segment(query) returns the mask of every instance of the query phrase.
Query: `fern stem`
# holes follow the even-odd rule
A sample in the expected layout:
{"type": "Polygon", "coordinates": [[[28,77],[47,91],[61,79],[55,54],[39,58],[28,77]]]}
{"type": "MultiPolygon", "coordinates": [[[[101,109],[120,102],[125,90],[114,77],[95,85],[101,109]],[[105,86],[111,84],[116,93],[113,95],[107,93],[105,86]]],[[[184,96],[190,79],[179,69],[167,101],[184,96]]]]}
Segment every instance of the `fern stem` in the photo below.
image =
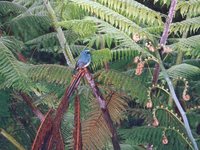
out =
{"type": "Polygon", "coordinates": [[[25,148],[16,141],[11,135],[7,133],[4,129],[0,128],[0,134],[2,135],[14,145],[20,150],[25,150],[25,148]]]}
{"type": "Polygon", "coordinates": [[[74,125],[75,125],[73,133],[74,141],[74,150],[82,150],[82,141],[81,126],[81,120],[80,105],[80,99],[78,93],[76,97],[75,96],[74,109],[75,107],[74,112],[74,125]]]}
{"type": "Polygon", "coordinates": [[[41,112],[32,102],[31,98],[27,95],[24,93],[20,93],[20,95],[21,95],[23,99],[31,109],[35,115],[39,118],[42,123],[44,119],[44,116],[41,112]]]}
{"type": "MultiPolygon", "coordinates": [[[[167,41],[168,35],[170,29],[170,25],[172,21],[173,17],[175,13],[176,3],[177,5],[177,0],[172,0],[171,3],[168,16],[166,21],[164,25],[164,30],[162,36],[160,40],[160,45],[165,45],[167,41]]],[[[160,68],[159,64],[156,63],[154,69],[155,67],[152,81],[152,84],[157,84],[158,78],[159,76],[160,68]]]]}
{"type": "Polygon", "coordinates": [[[186,114],[181,105],[176,95],[172,82],[169,77],[165,68],[163,64],[159,53],[157,51],[156,53],[157,57],[159,60],[160,67],[162,70],[163,75],[165,79],[166,80],[171,94],[173,99],[174,99],[174,101],[180,113],[182,118],[183,118],[184,126],[188,135],[188,136],[190,139],[193,145],[195,150],[198,150],[197,144],[192,134],[191,129],[189,125],[189,124],[186,114]]]}
{"type": "Polygon", "coordinates": [[[47,0],[43,0],[45,6],[49,14],[50,19],[51,18],[53,25],[53,26],[57,32],[57,37],[61,47],[66,60],[68,65],[70,66],[68,67],[74,68],[75,66],[75,62],[74,58],[72,54],[69,46],[62,30],[60,26],[57,25],[58,20],[57,19],[54,11],[49,1],[47,0]]]}
{"type": "Polygon", "coordinates": [[[121,149],[119,143],[117,133],[112,120],[108,109],[106,104],[106,100],[103,97],[93,78],[87,69],[86,67],[85,70],[85,77],[87,80],[92,90],[94,95],[96,98],[100,106],[102,113],[104,119],[112,135],[112,137],[111,137],[114,150],[119,150],[121,149]]]}

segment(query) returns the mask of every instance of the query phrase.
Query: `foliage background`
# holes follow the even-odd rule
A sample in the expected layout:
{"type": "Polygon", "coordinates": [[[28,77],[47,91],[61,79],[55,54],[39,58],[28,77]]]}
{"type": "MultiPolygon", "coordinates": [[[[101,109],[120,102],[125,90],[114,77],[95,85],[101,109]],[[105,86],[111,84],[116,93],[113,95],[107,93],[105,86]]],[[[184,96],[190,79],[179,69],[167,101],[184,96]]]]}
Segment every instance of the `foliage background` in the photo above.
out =
{"type": "MultiPolygon", "coordinates": [[[[170,0],[157,0],[153,1],[149,0],[144,1],[104,0],[89,1],[83,0],[59,0],[55,1],[50,1],[58,19],[56,26],[61,26],[74,57],[78,56],[81,50],[88,46],[92,51],[92,63],[89,67],[102,92],[108,103],[108,107],[112,118],[118,130],[122,149],[143,149],[151,143],[155,149],[193,149],[185,131],[182,121],[178,112],[172,101],[162,74],[160,74],[157,88],[151,85],[152,75],[155,62],[150,60],[156,58],[154,53],[149,51],[145,45],[150,39],[154,46],[157,46],[161,35],[170,4],[170,0]],[[145,63],[142,74],[136,77],[137,64],[134,63],[134,58],[139,55],[145,63]],[[151,125],[156,116],[159,121],[159,126],[155,128],[151,125]],[[164,134],[170,142],[166,145],[162,143],[164,134]],[[150,100],[153,104],[153,108],[149,109],[145,106],[150,100]],[[134,35],[140,35],[140,41],[134,41],[134,35]],[[152,89],[157,89],[156,95],[151,95],[152,89]]],[[[32,114],[31,110],[23,100],[19,93],[21,91],[29,94],[32,98],[33,104],[45,114],[49,108],[57,108],[60,100],[68,84],[72,77],[72,70],[67,66],[56,36],[54,25],[49,16],[41,0],[33,0],[29,1],[21,0],[16,0],[12,1],[0,1],[0,78],[1,82],[0,103],[0,128],[4,129],[9,133],[26,149],[30,149],[32,143],[40,123],[38,119],[32,114]]],[[[164,55],[163,63],[166,68],[169,75],[174,82],[177,95],[183,107],[187,114],[193,134],[199,144],[200,125],[199,118],[200,95],[199,91],[200,85],[200,70],[199,29],[200,25],[199,12],[200,1],[191,1],[179,1],[176,10],[176,14],[170,29],[170,35],[167,44],[173,51],[164,55]],[[185,89],[192,99],[185,101],[182,96],[185,89]]],[[[94,99],[88,86],[84,80],[78,89],[81,100],[81,110],[83,145],[83,149],[111,149],[110,135],[97,104],[94,99]]],[[[65,142],[66,149],[70,149],[73,144],[72,138],[73,118],[73,105],[70,105],[70,109],[63,119],[62,127],[62,131],[65,142]]],[[[5,150],[15,149],[15,147],[2,136],[0,136],[0,149],[5,150]]],[[[70,101],[73,102],[73,96],[70,101]]]]}

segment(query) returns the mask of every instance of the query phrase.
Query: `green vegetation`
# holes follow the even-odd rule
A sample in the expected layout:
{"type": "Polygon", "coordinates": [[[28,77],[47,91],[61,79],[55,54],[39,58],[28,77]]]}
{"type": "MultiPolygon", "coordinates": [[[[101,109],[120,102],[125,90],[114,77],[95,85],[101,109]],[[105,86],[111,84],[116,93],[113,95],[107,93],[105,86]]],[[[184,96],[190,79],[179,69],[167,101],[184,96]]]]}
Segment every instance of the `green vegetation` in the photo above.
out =
{"type": "MultiPolygon", "coordinates": [[[[64,0],[10,0],[8,1],[0,1],[0,127],[0,150],[31,149],[39,127],[45,116],[50,109],[56,111],[68,86],[74,78],[73,73],[73,67],[81,51],[87,46],[91,51],[92,62],[88,68],[106,102],[108,110],[117,132],[120,146],[122,150],[143,150],[152,148],[156,150],[197,150],[200,145],[200,44],[200,0],[178,1],[175,8],[175,15],[168,16],[173,3],[169,0],[64,0]],[[165,36],[161,33],[166,30],[166,18],[174,16],[172,23],[170,21],[169,35],[165,36]],[[166,37],[166,42],[159,41],[166,37]],[[156,75],[156,66],[159,68],[156,75]],[[186,125],[189,120],[189,126],[186,125]]],[[[109,150],[113,148],[110,131],[103,114],[97,102],[87,81],[83,78],[77,89],[70,98],[69,108],[64,115],[61,126],[61,132],[65,149],[73,149],[74,145],[73,136],[74,127],[78,132],[74,115],[77,119],[77,110],[80,110],[81,124],[82,150],[91,149],[109,150]],[[80,99],[80,109],[74,106],[75,98],[78,94],[80,99]]]]}

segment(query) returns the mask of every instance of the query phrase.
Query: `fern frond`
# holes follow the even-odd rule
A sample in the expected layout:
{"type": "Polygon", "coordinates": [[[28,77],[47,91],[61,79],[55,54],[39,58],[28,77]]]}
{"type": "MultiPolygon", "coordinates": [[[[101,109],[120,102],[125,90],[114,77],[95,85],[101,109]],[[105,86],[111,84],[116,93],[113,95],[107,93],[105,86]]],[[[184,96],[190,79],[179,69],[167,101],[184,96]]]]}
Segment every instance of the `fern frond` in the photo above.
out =
{"type": "Polygon", "coordinates": [[[147,88],[142,84],[138,81],[133,78],[131,78],[128,76],[122,73],[115,71],[111,70],[109,71],[101,71],[98,77],[98,82],[102,83],[107,86],[112,87],[116,90],[118,91],[125,92],[126,94],[139,99],[138,103],[144,103],[147,99],[147,88]],[[140,91],[142,90],[143,92],[140,91]]]}
{"type": "Polygon", "coordinates": [[[183,63],[189,64],[200,68],[200,59],[187,59],[183,60],[183,63]]]}
{"type": "Polygon", "coordinates": [[[88,20],[84,20],[84,19],[82,20],[72,20],[59,22],[58,25],[59,25],[67,29],[71,29],[72,30],[80,36],[80,38],[84,38],[90,36],[95,33],[96,29],[94,22],[88,20]]]}
{"type": "Polygon", "coordinates": [[[0,42],[1,42],[10,50],[14,53],[16,53],[16,51],[21,51],[24,46],[23,42],[16,39],[15,37],[11,36],[4,36],[0,38],[0,42]]]}
{"type": "Polygon", "coordinates": [[[200,79],[200,68],[192,65],[186,64],[181,64],[179,65],[175,65],[168,69],[167,71],[170,77],[171,77],[175,79],[179,78],[177,77],[182,77],[188,79],[192,79],[196,80],[200,79]]]}
{"type": "Polygon", "coordinates": [[[99,67],[105,66],[104,65],[104,64],[110,61],[111,59],[112,61],[112,57],[111,52],[109,49],[103,49],[99,50],[96,50],[91,52],[92,56],[92,65],[91,65],[93,70],[98,68],[99,67]]]}
{"type": "Polygon", "coordinates": [[[45,64],[43,65],[30,65],[28,68],[28,76],[34,81],[39,81],[43,80],[49,83],[55,83],[63,85],[67,85],[71,79],[72,77],[72,70],[64,66],[59,65],[55,65],[45,64]]]}
{"type": "Polygon", "coordinates": [[[16,14],[20,14],[26,11],[27,9],[24,7],[15,3],[7,1],[0,1],[0,14],[3,16],[5,16],[9,14],[10,13],[12,13],[16,15],[16,14]]]}
{"type": "MultiPolygon", "coordinates": [[[[87,120],[83,121],[82,125],[83,125],[82,129],[83,145],[83,149],[102,149],[105,145],[106,142],[110,140],[111,133],[110,132],[102,116],[102,113],[96,100],[93,97],[92,107],[92,111],[88,114],[89,118],[87,120]]],[[[126,111],[127,106],[127,102],[122,98],[120,94],[111,92],[111,93],[103,97],[106,97],[107,106],[111,115],[111,117],[114,123],[118,123],[120,120],[124,118],[124,115],[123,115],[126,111]]]]}
{"type": "Polygon", "coordinates": [[[93,1],[81,0],[70,0],[73,2],[77,4],[82,8],[87,11],[98,16],[99,17],[103,20],[104,20],[117,27],[121,30],[126,32],[129,34],[133,33],[136,34],[136,33],[144,37],[144,36],[150,39],[153,39],[152,35],[139,26],[138,25],[127,18],[112,10],[107,7],[102,5],[99,3],[93,1]]]}
{"type": "Polygon", "coordinates": [[[132,145],[139,144],[151,143],[155,148],[164,150],[173,149],[186,149],[193,150],[193,148],[191,144],[188,140],[178,129],[170,127],[164,127],[160,126],[155,128],[155,127],[148,126],[145,126],[141,127],[135,127],[131,129],[124,129],[120,130],[120,132],[123,138],[126,139],[126,143],[128,143],[132,145]],[[168,140],[168,144],[163,144],[162,142],[163,134],[163,130],[168,140]]]}
{"type": "Polygon", "coordinates": [[[128,110],[128,114],[132,116],[137,118],[144,119],[144,121],[146,124],[150,124],[152,121],[153,117],[150,111],[146,109],[138,108],[133,108],[135,109],[130,109],[128,110]]]}
{"type": "Polygon", "coordinates": [[[167,108],[157,106],[154,110],[155,115],[159,122],[159,125],[162,126],[171,127],[175,127],[175,128],[180,130],[181,132],[185,134],[186,137],[187,134],[185,130],[184,125],[180,117],[177,117],[179,116],[172,111],[174,110],[171,110],[166,107],[167,108]]]}
{"type": "MultiPolygon", "coordinates": [[[[44,34],[28,41],[24,43],[26,44],[24,45],[26,45],[32,48],[35,48],[39,51],[43,51],[56,52],[58,52],[56,51],[61,52],[60,46],[57,38],[57,34],[56,32],[52,32],[50,33],[44,34]]],[[[64,34],[69,44],[74,43],[74,42],[78,37],[79,36],[70,30],[66,30],[68,31],[64,31],[64,34]]]]}
{"type": "Polygon", "coordinates": [[[22,16],[17,17],[11,20],[7,26],[8,27],[9,27],[14,34],[16,36],[20,37],[23,41],[27,41],[37,37],[47,32],[49,32],[50,27],[51,23],[50,19],[46,16],[27,15],[22,15],[22,16]]]}
{"type": "Polygon", "coordinates": [[[0,72],[1,76],[3,76],[5,80],[5,82],[1,84],[1,88],[7,88],[12,87],[17,89],[28,90],[29,86],[26,73],[26,70],[24,66],[21,62],[17,61],[16,59],[10,50],[0,41],[0,72]]]}
{"type": "Polygon", "coordinates": [[[186,32],[195,33],[200,27],[200,17],[195,17],[193,18],[189,18],[185,20],[180,22],[172,23],[170,27],[170,32],[174,32],[175,34],[179,33],[178,34],[182,33],[181,34],[185,32],[188,33],[186,32]]]}
{"type": "Polygon", "coordinates": [[[105,5],[121,14],[123,14],[127,17],[131,19],[137,20],[142,23],[145,24],[145,23],[151,25],[163,25],[163,24],[160,13],[157,12],[136,1],[134,0],[100,0],[96,0],[99,2],[104,5],[105,5]]]}
{"type": "Polygon", "coordinates": [[[182,15],[183,16],[187,15],[188,16],[193,17],[191,16],[196,16],[200,14],[200,1],[198,0],[191,0],[187,1],[179,1],[177,5],[177,10],[180,10],[180,12],[182,15]]]}
{"type": "Polygon", "coordinates": [[[111,50],[112,54],[112,58],[115,60],[123,60],[126,59],[124,60],[128,59],[133,58],[133,57],[138,55],[138,52],[133,50],[134,49],[128,48],[117,48],[119,49],[115,49],[111,50]]]}
{"type": "MultiPolygon", "coordinates": [[[[149,55],[151,54],[146,51],[131,39],[128,35],[116,28],[106,22],[103,21],[93,17],[89,17],[86,19],[94,21],[98,26],[97,25],[98,29],[98,32],[101,33],[105,33],[113,38],[118,42],[119,42],[119,45],[117,45],[117,48],[128,48],[134,51],[134,50],[138,51],[147,55],[149,55]]],[[[110,40],[110,38],[107,39],[110,40]]],[[[108,42],[110,42],[109,40],[108,42]]]]}
{"type": "Polygon", "coordinates": [[[179,42],[169,45],[172,49],[179,49],[183,51],[187,51],[190,52],[191,55],[198,57],[200,56],[200,51],[199,49],[200,45],[199,40],[200,42],[200,35],[194,35],[196,36],[192,36],[187,38],[183,38],[179,39],[179,42]]]}
{"type": "Polygon", "coordinates": [[[26,1],[28,0],[12,0],[14,1],[12,2],[17,4],[28,8],[29,7],[38,0],[26,1]]]}

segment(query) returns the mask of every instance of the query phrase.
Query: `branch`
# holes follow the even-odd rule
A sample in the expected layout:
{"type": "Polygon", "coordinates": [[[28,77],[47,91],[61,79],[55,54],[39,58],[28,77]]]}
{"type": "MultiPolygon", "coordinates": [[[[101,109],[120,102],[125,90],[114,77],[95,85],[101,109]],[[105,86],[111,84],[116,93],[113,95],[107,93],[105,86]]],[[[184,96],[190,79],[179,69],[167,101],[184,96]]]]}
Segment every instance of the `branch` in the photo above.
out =
{"type": "Polygon", "coordinates": [[[49,1],[47,0],[43,0],[45,6],[49,14],[50,19],[51,18],[53,25],[53,26],[57,32],[57,37],[59,42],[62,49],[62,51],[64,55],[68,65],[70,66],[68,67],[74,68],[75,66],[75,61],[72,54],[69,46],[67,42],[63,32],[60,26],[57,26],[58,19],[57,21],[57,19],[54,11],[49,1]]]}
{"type": "Polygon", "coordinates": [[[96,84],[87,68],[85,68],[85,77],[87,80],[93,92],[93,94],[96,98],[100,106],[103,116],[104,119],[112,135],[112,137],[111,137],[114,150],[120,150],[120,147],[118,139],[116,130],[113,124],[113,122],[110,115],[109,111],[107,107],[106,102],[101,93],[99,89],[96,84]]]}
{"type": "MultiPolygon", "coordinates": [[[[177,5],[177,0],[172,0],[171,3],[168,16],[166,21],[164,25],[164,30],[162,36],[160,40],[160,44],[161,46],[166,44],[166,42],[168,37],[169,29],[170,31],[170,26],[172,22],[173,17],[175,13],[176,3],[177,5]]],[[[153,77],[152,82],[152,84],[155,84],[153,85],[157,84],[158,79],[160,70],[160,67],[158,63],[156,63],[154,69],[153,77]]]]}
{"type": "Polygon", "coordinates": [[[14,145],[20,150],[25,150],[25,148],[16,141],[11,135],[7,133],[4,129],[0,128],[0,134],[2,135],[14,145]]]}
{"type": "Polygon", "coordinates": [[[47,150],[52,150],[54,146],[55,145],[58,149],[59,143],[59,141],[58,140],[60,135],[58,134],[60,129],[62,119],[65,112],[68,108],[69,104],[69,99],[70,97],[73,93],[79,84],[81,79],[84,75],[84,70],[79,70],[79,71],[74,77],[66,91],[57,109],[56,116],[55,114],[55,119],[53,121],[53,130],[50,138],[49,145],[47,150]]]}
{"type": "Polygon", "coordinates": [[[74,107],[74,115],[75,113],[74,118],[74,125],[75,125],[73,133],[74,143],[74,150],[82,150],[82,142],[81,127],[81,121],[80,106],[80,100],[78,94],[75,98],[74,107]]]}
{"type": "Polygon", "coordinates": [[[21,92],[20,94],[23,99],[31,109],[33,112],[40,120],[42,123],[44,120],[44,116],[41,112],[32,102],[31,98],[26,94],[21,92]]]}
{"type": "Polygon", "coordinates": [[[38,130],[36,136],[32,145],[32,149],[30,150],[36,150],[43,149],[47,147],[47,145],[45,141],[48,141],[48,138],[50,133],[52,129],[52,124],[53,120],[52,117],[53,119],[52,115],[54,111],[52,110],[54,109],[50,109],[46,114],[44,120],[42,121],[38,130]]]}

